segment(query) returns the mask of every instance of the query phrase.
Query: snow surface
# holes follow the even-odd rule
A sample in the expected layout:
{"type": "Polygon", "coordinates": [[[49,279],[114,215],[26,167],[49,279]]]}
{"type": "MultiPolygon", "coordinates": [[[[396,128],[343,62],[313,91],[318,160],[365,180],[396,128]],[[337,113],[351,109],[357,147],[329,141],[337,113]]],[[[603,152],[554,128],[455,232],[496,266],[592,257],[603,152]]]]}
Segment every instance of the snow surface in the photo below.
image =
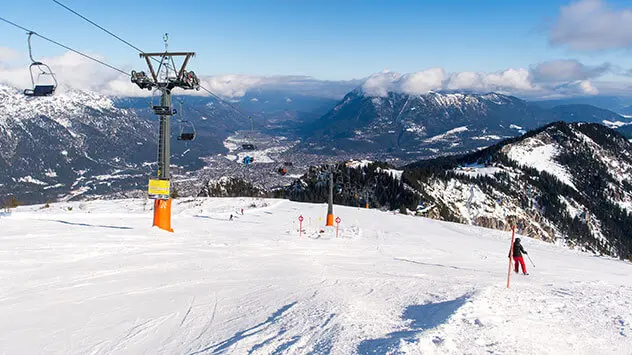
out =
{"type": "Polygon", "coordinates": [[[464,132],[468,130],[467,126],[463,126],[461,127],[457,127],[453,129],[446,131],[445,133],[434,136],[427,139],[423,142],[429,143],[438,141],[455,135],[455,134],[464,132]]]}
{"type": "Polygon", "coordinates": [[[352,168],[356,169],[360,168],[360,169],[364,168],[373,163],[375,163],[373,161],[362,159],[364,160],[355,161],[357,160],[351,160],[346,163],[346,166],[352,168]]]}
{"type": "Polygon", "coordinates": [[[503,137],[496,135],[485,135],[483,136],[471,137],[472,140],[483,140],[487,141],[492,140],[501,140],[503,137]]]}
{"type": "MultiPolygon", "coordinates": [[[[0,116],[0,127],[6,127],[10,121],[22,124],[27,121],[42,116],[46,116],[69,130],[72,125],[68,119],[69,115],[76,116],[80,116],[87,107],[97,111],[111,110],[115,108],[113,102],[109,97],[98,94],[94,92],[75,90],[71,89],[59,91],[54,95],[49,97],[39,97],[35,99],[23,95],[22,91],[0,83],[0,112],[2,112],[2,116],[0,116]]],[[[76,134],[70,130],[70,134],[76,134]]]]}
{"type": "Polygon", "coordinates": [[[378,167],[377,172],[380,172],[388,174],[393,178],[397,180],[401,180],[403,172],[405,172],[403,170],[389,169],[385,169],[379,168],[378,167]]]}
{"type": "Polygon", "coordinates": [[[29,183],[39,185],[48,185],[47,183],[37,179],[30,176],[24,176],[26,177],[21,177],[16,181],[20,182],[29,183]]]}
{"type": "Polygon", "coordinates": [[[557,163],[554,159],[559,153],[556,145],[552,144],[547,144],[536,138],[529,138],[518,144],[508,145],[509,149],[507,153],[508,157],[513,160],[522,165],[531,167],[541,171],[545,171],[557,177],[562,182],[575,189],[576,189],[572,181],[571,176],[564,167],[557,163]]]}
{"type": "Polygon", "coordinates": [[[334,206],[334,211],[341,219],[339,239],[331,229],[319,234],[326,208],[325,204],[302,204],[279,200],[190,198],[174,200],[173,234],[150,228],[152,200],[129,200],[59,203],[45,209],[40,206],[19,207],[10,217],[1,217],[0,254],[0,352],[10,354],[227,354],[370,354],[374,353],[443,354],[517,353],[524,354],[632,354],[632,264],[585,254],[527,238],[522,242],[537,266],[528,265],[531,276],[513,275],[510,290],[506,286],[510,233],[373,210],[334,206]],[[298,215],[304,216],[302,237],[298,234],[298,215]]]}
{"type": "Polygon", "coordinates": [[[486,167],[482,164],[471,164],[452,170],[456,173],[460,174],[474,177],[485,176],[492,176],[496,173],[505,171],[501,168],[495,167],[489,166],[491,167],[486,167]]]}
{"type": "Polygon", "coordinates": [[[223,142],[223,145],[230,151],[225,157],[226,159],[240,163],[241,163],[247,155],[255,159],[252,164],[271,163],[275,163],[275,160],[270,155],[277,155],[286,151],[290,148],[289,147],[283,146],[272,146],[261,149],[260,144],[256,142],[257,149],[250,151],[240,151],[242,143],[253,143],[255,140],[243,138],[239,138],[235,136],[227,137],[223,142]]]}
{"type": "Polygon", "coordinates": [[[631,124],[630,122],[615,121],[603,120],[602,123],[606,126],[613,129],[619,128],[623,126],[631,124]]]}

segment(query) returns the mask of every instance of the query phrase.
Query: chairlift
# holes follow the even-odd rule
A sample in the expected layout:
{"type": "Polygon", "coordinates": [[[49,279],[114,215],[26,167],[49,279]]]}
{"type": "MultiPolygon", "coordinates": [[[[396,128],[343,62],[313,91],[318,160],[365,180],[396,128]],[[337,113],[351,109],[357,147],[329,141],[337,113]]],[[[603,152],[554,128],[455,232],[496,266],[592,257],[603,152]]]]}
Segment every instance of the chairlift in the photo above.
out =
{"type": "Polygon", "coordinates": [[[23,92],[24,95],[34,97],[51,96],[55,91],[58,84],[55,75],[49,66],[33,59],[31,45],[31,37],[35,32],[28,32],[28,41],[29,55],[31,62],[29,69],[32,86],[31,90],[26,88],[23,92]],[[52,78],[52,83],[50,80],[42,82],[42,76],[52,78]],[[34,74],[35,70],[38,72],[36,81],[34,74]]]}
{"type": "Polygon", "coordinates": [[[182,121],[181,124],[181,130],[179,135],[177,139],[179,140],[186,141],[191,141],[195,139],[196,137],[195,129],[191,122],[187,121],[182,121]],[[188,127],[186,128],[191,130],[186,132],[185,131],[184,127],[186,126],[188,127]]]}
{"type": "Polygon", "coordinates": [[[249,165],[254,162],[254,158],[250,156],[245,156],[242,161],[244,165],[249,165]]]}
{"type": "Polygon", "coordinates": [[[247,143],[242,144],[242,149],[249,151],[255,150],[256,148],[256,146],[252,143],[250,143],[252,140],[252,135],[254,128],[253,119],[252,121],[252,116],[249,116],[250,124],[250,130],[247,136],[249,143],[247,143]]]}
{"type": "Polygon", "coordinates": [[[196,131],[194,126],[192,122],[187,120],[183,119],[182,101],[180,101],[179,122],[180,120],[180,132],[177,139],[183,141],[193,141],[196,137],[196,131]]]}

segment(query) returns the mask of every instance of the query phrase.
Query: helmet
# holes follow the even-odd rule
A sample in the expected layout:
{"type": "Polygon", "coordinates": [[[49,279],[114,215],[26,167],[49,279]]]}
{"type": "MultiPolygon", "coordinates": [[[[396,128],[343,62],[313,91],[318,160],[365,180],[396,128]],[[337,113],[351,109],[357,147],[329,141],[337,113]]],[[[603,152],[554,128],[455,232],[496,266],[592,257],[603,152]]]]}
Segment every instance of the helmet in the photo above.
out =
{"type": "Polygon", "coordinates": [[[521,239],[520,238],[516,238],[515,241],[516,243],[520,243],[521,239]]]}

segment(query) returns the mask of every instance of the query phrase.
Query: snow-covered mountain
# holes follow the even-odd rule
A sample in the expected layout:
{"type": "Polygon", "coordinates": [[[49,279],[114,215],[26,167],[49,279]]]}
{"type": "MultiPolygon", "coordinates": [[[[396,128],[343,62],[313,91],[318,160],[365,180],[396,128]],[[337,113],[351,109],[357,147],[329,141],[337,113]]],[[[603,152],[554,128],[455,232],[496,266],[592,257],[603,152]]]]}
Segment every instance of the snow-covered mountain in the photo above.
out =
{"type": "Polygon", "coordinates": [[[306,129],[308,140],[302,147],[306,150],[320,150],[329,152],[388,151],[395,155],[425,157],[452,152],[464,152],[487,146],[506,138],[519,135],[527,131],[555,121],[578,122],[622,122],[630,120],[612,112],[587,105],[565,105],[546,109],[515,97],[494,93],[480,94],[433,92],[423,95],[412,95],[390,92],[384,97],[368,95],[361,89],[355,89],[328,113],[306,129]]]}
{"type": "Polygon", "coordinates": [[[14,193],[21,202],[40,201],[47,199],[68,198],[91,189],[97,194],[100,190],[120,191],[141,181],[135,178],[148,169],[142,163],[155,160],[156,129],[152,123],[139,117],[134,111],[115,107],[111,98],[83,91],[69,90],[51,97],[27,98],[18,89],[0,85],[0,171],[0,201],[14,193]],[[126,185],[120,182],[126,180],[126,185]]]}
{"type": "Polygon", "coordinates": [[[428,203],[437,205],[439,214],[447,219],[495,228],[508,228],[510,218],[521,233],[550,241],[562,240],[585,250],[628,258],[632,257],[632,186],[629,182],[632,172],[632,145],[617,132],[597,124],[568,124],[557,122],[518,138],[463,157],[418,163],[408,167],[405,174],[406,180],[421,191],[428,203]]]}
{"type": "MultiPolygon", "coordinates": [[[[602,125],[594,124],[556,122],[517,138],[509,139],[483,150],[461,156],[454,156],[422,161],[397,169],[383,163],[353,162],[338,165],[335,170],[336,195],[335,203],[364,207],[366,203],[375,208],[418,210],[423,216],[504,230],[516,223],[519,233],[552,242],[560,241],[589,251],[628,258],[632,257],[632,186],[629,181],[632,176],[632,144],[617,132],[602,125]]],[[[328,191],[325,168],[315,168],[286,189],[286,196],[296,201],[325,202],[328,191]]]]}

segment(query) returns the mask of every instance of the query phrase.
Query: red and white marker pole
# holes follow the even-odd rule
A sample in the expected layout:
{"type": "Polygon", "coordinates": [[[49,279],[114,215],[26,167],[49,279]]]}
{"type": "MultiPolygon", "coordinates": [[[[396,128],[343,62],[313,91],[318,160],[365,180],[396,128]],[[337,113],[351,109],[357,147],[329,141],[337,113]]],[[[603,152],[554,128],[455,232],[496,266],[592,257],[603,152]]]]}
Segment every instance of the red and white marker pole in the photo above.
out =
{"type": "Polygon", "coordinates": [[[510,282],[511,272],[513,261],[513,250],[515,235],[515,226],[516,225],[512,226],[512,236],[510,249],[509,258],[508,278],[507,281],[507,288],[510,288],[510,282]]]}
{"type": "Polygon", "coordinates": [[[301,214],[298,218],[299,222],[299,237],[302,237],[302,223],[304,219],[304,218],[301,214]]]}
{"type": "Polygon", "coordinates": [[[336,217],[335,221],[336,223],[336,238],[338,238],[339,225],[341,221],[340,217],[336,217]]]}

